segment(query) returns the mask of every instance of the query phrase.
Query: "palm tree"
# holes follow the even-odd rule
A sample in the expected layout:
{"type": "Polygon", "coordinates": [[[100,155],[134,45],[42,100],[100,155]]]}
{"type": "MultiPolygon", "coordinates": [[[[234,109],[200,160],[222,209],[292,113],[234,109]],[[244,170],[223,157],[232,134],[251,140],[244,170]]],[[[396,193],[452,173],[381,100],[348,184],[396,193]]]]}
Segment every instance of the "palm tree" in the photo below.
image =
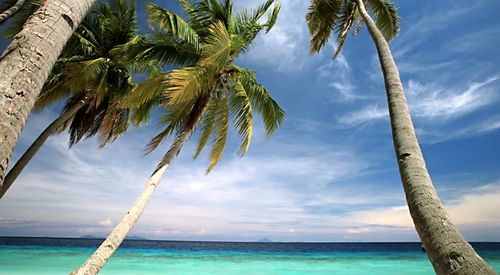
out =
{"type": "Polygon", "coordinates": [[[95,0],[47,0],[45,4],[32,15],[24,26],[21,32],[14,36],[11,43],[0,57],[0,111],[0,162],[0,187],[2,186],[10,158],[27,118],[42,87],[64,46],[95,0]]]}
{"type": "Polygon", "coordinates": [[[6,29],[3,33],[4,36],[9,39],[13,39],[14,36],[22,30],[24,25],[27,21],[29,17],[35,13],[39,8],[45,4],[47,0],[33,0],[27,2],[20,7],[15,14],[13,14],[11,19],[6,29]]]}
{"type": "Polygon", "coordinates": [[[397,33],[399,28],[399,17],[393,3],[387,0],[312,0],[306,19],[312,37],[310,45],[312,53],[317,52],[327,43],[332,32],[337,34],[337,47],[335,56],[340,52],[349,31],[356,26],[355,33],[365,23],[376,46],[385,82],[394,144],[403,186],[413,222],[436,272],[440,274],[497,274],[494,270],[479,256],[452,223],[446,211],[440,201],[429,174],[414,130],[398,69],[393,58],[387,41],[391,40],[397,33]],[[375,17],[375,23],[366,10],[365,5],[375,17]]]}
{"type": "Polygon", "coordinates": [[[122,46],[138,38],[135,34],[136,28],[135,1],[117,0],[113,5],[101,4],[89,13],[68,43],[59,59],[35,104],[35,109],[40,110],[61,99],[69,97],[61,115],[46,128],[21,157],[5,177],[4,185],[0,191],[0,198],[2,197],[28,163],[49,137],[53,134],[61,132],[68,128],[70,133],[70,146],[78,142],[84,137],[90,137],[99,132],[100,147],[115,139],[126,131],[129,121],[129,109],[119,106],[120,100],[134,88],[135,84],[128,70],[131,66],[135,68],[153,66],[150,62],[140,62],[122,57],[127,54],[120,51],[122,46]]]}
{"type": "Polygon", "coordinates": [[[187,21],[171,12],[153,4],[148,4],[146,8],[149,15],[149,21],[154,28],[152,44],[143,43],[142,58],[158,56],[171,63],[185,63],[191,60],[196,60],[192,65],[179,68],[152,78],[137,89],[136,95],[129,98],[130,102],[148,105],[152,102],[160,102],[166,112],[161,121],[166,127],[161,133],[152,139],[148,147],[150,151],[156,148],[166,136],[176,133],[175,140],[154,171],[146,185],[134,204],[108,237],[87,261],[72,274],[94,274],[98,272],[122,242],[126,235],[141,215],[168,166],[195,129],[201,122],[201,131],[195,158],[199,155],[211,136],[215,138],[209,155],[210,163],[207,173],[218,163],[224,151],[229,125],[229,116],[233,119],[234,125],[242,139],[240,153],[244,154],[248,150],[252,133],[253,110],[257,111],[262,117],[269,136],[277,129],[284,117],[284,113],[262,85],[257,82],[255,74],[251,71],[234,65],[234,61],[245,51],[259,32],[265,28],[268,32],[275,23],[280,6],[276,4],[265,23],[258,21],[275,1],[268,1],[251,13],[245,11],[237,15],[232,15],[232,1],[228,0],[221,2],[210,0],[203,0],[194,5],[185,0],[180,2],[186,10],[187,21]],[[169,51],[176,48],[179,55],[175,56],[169,51]]]}
{"type": "Polygon", "coordinates": [[[26,0],[17,0],[13,5],[0,13],[0,24],[1,24],[6,20],[12,16],[21,9],[21,8],[26,0]]]}

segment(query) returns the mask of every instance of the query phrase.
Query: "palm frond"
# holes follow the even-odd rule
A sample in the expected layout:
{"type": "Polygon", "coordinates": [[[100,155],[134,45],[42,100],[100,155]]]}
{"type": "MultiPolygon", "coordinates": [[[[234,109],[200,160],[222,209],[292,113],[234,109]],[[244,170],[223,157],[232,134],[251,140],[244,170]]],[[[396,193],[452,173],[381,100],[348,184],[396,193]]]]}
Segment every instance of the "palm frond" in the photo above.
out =
{"type": "Polygon", "coordinates": [[[277,20],[278,15],[281,8],[281,4],[280,3],[276,3],[273,9],[273,10],[269,16],[268,20],[265,25],[266,25],[266,33],[268,33],[274,26],[277,20]]]}
{"type": "Polygon", "coordinates": [[[311,53],[319,52],[323,46],[325,46],[329,39],[333,30],[339,25],[343,25],[343,22],[338,22],[339,17],[338,14],[342,7],[343,0],[313,0],[306,16],[306,20],[312,38],[310,42],[310,49],[311,53]]]}
{"type": "Polygon", "coordinates": [[[399,30],[399,17],[397,13],[397,9],[394,5],[394,3],[388,0],[367,0],[367,7],[374,15],[377,27],[382,33],[388,42],[393,39],[397,34],[399,30]]]}
{"type": "Polygon", "coordinates": [[[213,97],[210,102],[205,113],[202,121],[201,122],[201,130],[196,151],[193,158],[196,159],[200,154],[204,148],[213,132],[216,121],[217,110],[220,108],[219,103],[222,102],[215,97],[213,97]]]}
{"type": "Polygon", "coordinates": [[[210,34],[207,38],[205,45],[204,45],[202,57],[200,60],[200,65],[208,67],[214,67],[218,69],[224,67],[229,61],[232,47],[231,46],[231,39],[225,25],[220,21],[218,21],[210,26],[209,30],[210,34]]]}
{"type": "Polygon", "coordinates": [[[231,94],[230,92],[229,104],[234,123],[242,140],[239,152],[241,155],[245,154],[248,150],[250,143],[252,135],[253,128],[253,124],[252,107],[251,102],[241,82],[237,81],[234,85],[231,94]]]}
{"type": "Polygon", "coordinates": [[[224,0],[224,3],[222,3],[218,0],[209,0],[208,7],[209,7],[209,11],[211,15],[212,21],[218,21],[222,22],[225,26],[227,29],[231,24],[232,1],[230,1],[224,0]]]}
{"type": "Polygon", "coordinates": [[[150,140],[146,147],[146,153],[150,153],[158,147],[164,139],[173,133],[179,132],[180,130],[184,129],[185,122],[188,115],[194,104],[193,102],[188,102],[184,104],[180,104],[167,108],[161,120],[160,121],[160,125],[166,125],[165,129],[158,134],[150,140]]]}
{"type": "Polygon", "coordinates": [[[190,2],[189,0],[179,0],[180,3],[187,12],[190,13],[195,12],[195,8],[194,7],[190,2]]]}
{"type": "Polygon", "coordinates": [[[115,105],[114,106],[110,106],[111,108],[107,110],[102,120],[98,125],[98,130],[99,135],[98,137],[99,147],[102,148],[107,144],[114,141],[121,136],[126,132],[130,124],[130,110],[120,108],[115,105]]]}
{"type": "Polygon", "coordinates": [[[337,31],[338,35],[336,41],[336,50],[334,54],[335,59],[341,51],[347,37],[349,30],[353,27],[355,20],[356,16],[358,12],[356,3],[354,1],[343,4],[339,12],[339,16],[338,21],[342,23],[337,26],[337,31]]]}
{"type": "Polygon", "coordinates": [[[164,84],[166,88],[164,90],[164,96],[167,100],[167,105],[173,105],[188,102],[193,102],[195,98],[199,97],[203,92],[213,86],[213,80],[214,72],[202,66],[197,66],[193,67],[189,67],[173,70],[168,74],[164,84]]]}
{"type": "Polygon", "coordinates": [[[152,102],[158,103],[161,101],[163,93],[166,89],[165,80],[167,76],[163,73],[145,80],[136,87],[121,100],[121,107],[128,108],[133,108],[138,107],[149,104],[152,102]]]}
{"type": "Polygon", "coordinates": [[[175,14],[152,3],[147,3],[146,10],[148,14],[148,21],[151,26],[159,28],[167,33],[172,35],[177,38],[192,44],[194,48],[198,50],[201,49],[199,38],[198,34],[193,30],[189,24],[180,17],[175,14]]]}
{"type": "Polygon", "coordinates": [[[256,80],[255,74],[250,70],[239,68],[239,73],[237,74],[237,78],[240,82],[245,90],[251,102],[254,109],[261,115],[266,131],[267,136],[270,137],[274,133],[284,120],[285,113],[271,97],[266,89],[260,84],[256,80]]]}
{"type": "Polygon", "coordinates": [[[217,122],[215,126],[215,136],[209,156],[209,166],[206,173],[208,173],[215,167],[222,157],[225,148],[227,137],[229,125],[229,119],[228,100],[226,96],[224,96],[219,99],[221,101],[215,115],[217,122]]]}
{"type": "Polygon", "coordinates": [[[267,11],[274,2],[276,0],[267,0],[266,2],[258,6],[252,13],[252,17],[254,21],[258,21],[267,11]]]}

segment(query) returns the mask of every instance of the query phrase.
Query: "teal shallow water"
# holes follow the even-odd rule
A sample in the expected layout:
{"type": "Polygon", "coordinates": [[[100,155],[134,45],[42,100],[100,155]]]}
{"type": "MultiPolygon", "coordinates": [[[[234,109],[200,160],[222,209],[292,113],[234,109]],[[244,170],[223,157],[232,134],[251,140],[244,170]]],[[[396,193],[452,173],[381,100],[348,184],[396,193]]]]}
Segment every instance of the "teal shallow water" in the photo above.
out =
{"type": "MultiPolygon", "coordinates": [[[[419,251],[398,251],[384,250],[380,252],[366,251],[355,251],[351,248],[344,251],[295,251],[291,252],[258,250],[254,251],[244,251],[217,249],[213,250],[205,249],[200,250],[185,248],[179,249],[121,248],[111,259],[100,274],[434,274],[425,254],[419,251]]],[[[94,250],[90,247],[15,246],[7,245],[0,245],[0,274],[67,274],[74,268],[80,265],[94,250]]],[[[481,255],[498,271],[500,270],[500,251],[482,251],[481,255]]]]}

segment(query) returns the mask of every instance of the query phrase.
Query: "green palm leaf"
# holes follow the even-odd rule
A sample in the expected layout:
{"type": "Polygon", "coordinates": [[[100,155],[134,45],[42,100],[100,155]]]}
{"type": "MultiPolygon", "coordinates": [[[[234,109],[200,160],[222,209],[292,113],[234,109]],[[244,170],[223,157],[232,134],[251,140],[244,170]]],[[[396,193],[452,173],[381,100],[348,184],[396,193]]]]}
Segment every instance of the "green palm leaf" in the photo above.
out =
{"type": "Polygon", "coordinates": [[[165,86],[164,95],[169,105],[182,104],[186,102],[192,102],[204,92],[210,89],[214,80],[213,77],[214,73],[213,71],[201,66],[197,66],[195,67],[189,67],[173,70],[167,75],[165,86]]]}
{"type": "Polygon", "coordinates": [[[148,21],[150,25],[158,27],[165,31],[165,32],[174,36],[179,39],[183,40],[193,45],[193,47],[197,50],[201,48],[198,34],[180,17],[175,14],[152,3],[148,3],[146,7],[146,11],[148,12],[148,21]]]}
{"type": "Polygon", "coordinates": [[[380,30],[386,39],[388,41],[392,40],[397,34],[399,30],[399,17],[397,13],[397,8],[395,8],[394,3],[390,1],[386,0],[367,0],[367,8],[373,12],[378,29],[380,30]]]}
{"type": "Polygon", "coordinates": [[[255,74],[249,70],[240,68],[237,77],[245,90],[254,108],[261,116],[266,130],[266,134],[270,137],[277,129],[281,124],[283,122],[285,113],[279,106],[270,96],[268,91],[260,84],[256,80],[255,74]]]}
{"type": "Polygon", "coordinates": [[[342,8],[342,0],[312,0],[306,18],[310,33],[312,36],[310,44],[311,45],[310,49],[311,53],[318,52],[328,41],[333,30],[339,25],[344,25],[338,22],[339,13],[342,8]]]}
{"type": "Polygon", "coordinates": [[[219,69],[225,66],[229,61],[230,56],[232,47],[231,46],[231,39],[225,25],[221,21],[217,21],[209,27],[209,32],[210,34],[207,38],[203,51],[202,57],[199,63],[203,66],[210,67],[214,67],[219,69]]]}
{"type": "Polygon", "coordinates": [[[221,107],[219,104],[221,101],[214,97],[211,100],[201,123],[201,131],[199,139],[197,148],[195,152],[194,159],[198,158],[198,157],[204,148],[213,132],[216,121],[217,110],[221,107]]]}
{"type": "Polygon", "coordinates": [[[339,12],[339,16],[338,21],[343,24],[338,24],[337,29],[338,36],[336,40],[336,44],[337,44],[335,53],[333,58],[336,58],[342,49],[346,39],[349,31],[353,26],[358,13],[357,8],[355,2],[349,2],[344,4],[339,12]]]}
{"type": "Polygon", "coordinates": [[[253,126],[252,106],[249,98],[246,91],[241,82],[237,81],[234,85],[231,94],[230,92],[229,104],[234,123],[242,140],[239,152],[241,155],[245,154],[248,150],[252,136],[253,126]]]}
{"type": "Polygon", "coordinates": [[[229,125],[229,119],[228,100],[226,96],[224,96],[219,99],[220,103],[218,103],[219,107],[216,111],[215,118],[217,122],[215,126],[215,139],[212,145],[212,148],[209,155],[209,166],[206,173],[208,173],[215,167],[222,157],[225,148],[227,137],[229,125]]]}
{"type": "Polygon", "coordinates": [[[267,22],[266,23],[266,33],[270,31],[274,26],[277,20],[278,15],[281,8],[281,6],[279,3],[275,5],[272,12],[269,17],[267,22]]]}

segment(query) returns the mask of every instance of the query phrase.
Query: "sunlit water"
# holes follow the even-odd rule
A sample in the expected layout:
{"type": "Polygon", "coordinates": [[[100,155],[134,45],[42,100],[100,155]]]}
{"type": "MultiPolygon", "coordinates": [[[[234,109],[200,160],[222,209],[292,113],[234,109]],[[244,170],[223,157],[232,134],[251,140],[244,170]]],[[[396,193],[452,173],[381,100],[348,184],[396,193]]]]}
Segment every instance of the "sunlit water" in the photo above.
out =
{"type": "MultiPolygon", "coordinates": [[[[435,274],[426,256],[421,250],[418,243],[247,243],[200,242],[127,241],[114,255],[100,274],[435,274]]],[[[9,238],[0,238],[0,274],[66,274],[79,265],[91,254],[100,241],[96,240],[68,239],[9,238]]],[[[480,254],[498,271],[500,271],[500,243],[481,243],[475,245],[480,254]]]]}

